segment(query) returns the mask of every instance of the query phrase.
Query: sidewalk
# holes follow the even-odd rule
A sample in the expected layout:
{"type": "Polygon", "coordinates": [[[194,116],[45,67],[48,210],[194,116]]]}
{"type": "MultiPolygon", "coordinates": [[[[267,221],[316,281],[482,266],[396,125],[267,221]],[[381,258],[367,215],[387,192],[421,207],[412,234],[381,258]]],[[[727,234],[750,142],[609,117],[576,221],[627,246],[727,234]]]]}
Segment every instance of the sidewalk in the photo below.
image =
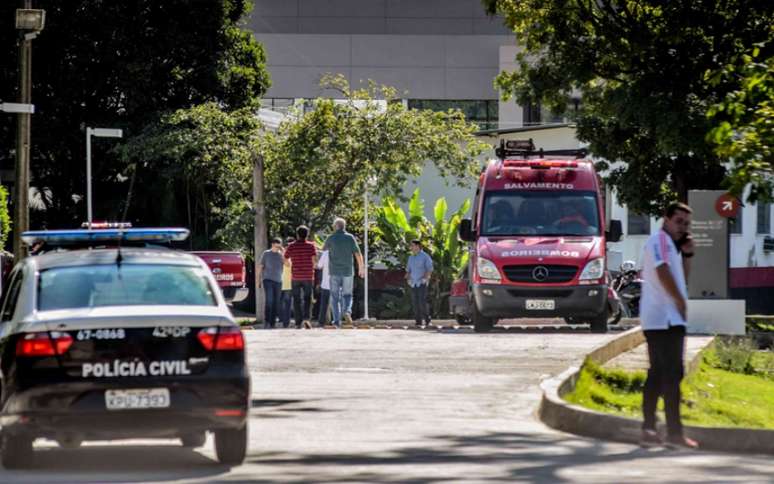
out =
{"type": "MultiPolygon", "coordinates": [[[[628,371],[636,371],[638,370],[647,371],[649,364],[647,352],[647,345],[644,343],[631,350],[621,354],[604,364],[602,368],[613,369],[620,369],[628,371]]],[[[715,338],[711,336],[690,335],[686,337],[686,342],[684,358],[684,363],[687,370],[691,368],[694,361],[700,352],[715,338]]]]}

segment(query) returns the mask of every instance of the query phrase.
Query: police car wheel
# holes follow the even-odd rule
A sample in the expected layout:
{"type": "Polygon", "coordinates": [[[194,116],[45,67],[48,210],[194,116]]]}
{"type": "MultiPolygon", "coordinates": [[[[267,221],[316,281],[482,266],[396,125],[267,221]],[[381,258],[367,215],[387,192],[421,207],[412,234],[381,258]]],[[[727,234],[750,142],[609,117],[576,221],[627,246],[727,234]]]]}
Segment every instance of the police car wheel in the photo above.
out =
{"type": "Polygon", "coordinates": [[[4,433],[1,439],[0,447],[0,459],[4,468],[9,469],[18,469],[31,466],[33,458],[33,438],[23,435],[9,435],[4,433]]]}
{"type": "Polygon", "coordinates": [[[68,438],[57,439],[57,442],[60,447],[67,449],[75,449],[81,446],[83,440],[73,437],[66,437],[68,438]]]}
{"type": "Polygon", "coordinates": [[[188,433],[181,436],[180,439],[183,447],[192,448],[196,448],[200,447],[204,445],[206,440],[206,432],[194,432],[192,433],[188,433]]]}
{"type": "Polygon", "coordinates": [[[223,464],[235,465],[242,463],[246,455],[247,439],[247,425],[239,429],[224,429],[215,431],[215,448],[218,461],[223,464]]]}

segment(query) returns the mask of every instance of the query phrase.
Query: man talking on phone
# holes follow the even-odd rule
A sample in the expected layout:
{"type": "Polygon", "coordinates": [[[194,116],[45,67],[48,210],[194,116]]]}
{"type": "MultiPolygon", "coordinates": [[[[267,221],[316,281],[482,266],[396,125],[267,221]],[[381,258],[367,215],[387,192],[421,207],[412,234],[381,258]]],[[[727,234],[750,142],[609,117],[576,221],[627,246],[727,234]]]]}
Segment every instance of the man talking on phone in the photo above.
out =
{"type": "Polygon", "coordinates": [[[647,343],[650,366],[643,392],[643,423],[640,444],[644,446],[665,445],[669,447],[698,448],[697,442],[684,436],[680,413],[680,383],[684,375],[683,358],[686,329],[687,279],[695,247],[689,232],[692,210],[687,204],[673,201],[666,209],[662,229],[650,236],[645,246],[642,261],[643,284],[640,305],[641,324],[647,343]],[[659,396],[663,396],[666,419],[667,433],[665,441],[658,435],[656,423],[656,409],[659,396]]]}

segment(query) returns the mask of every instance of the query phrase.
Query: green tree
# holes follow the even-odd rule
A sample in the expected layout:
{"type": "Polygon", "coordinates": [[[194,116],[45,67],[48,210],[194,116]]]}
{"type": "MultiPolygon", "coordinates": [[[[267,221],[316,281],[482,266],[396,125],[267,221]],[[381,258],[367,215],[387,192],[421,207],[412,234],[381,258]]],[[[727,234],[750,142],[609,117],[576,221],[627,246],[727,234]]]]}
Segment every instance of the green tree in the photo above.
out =
{"type": "Polygon", "coordinates": [[[363,191],[368,180],[376,180],[371,192],[374,196],[400,194],[409,177],[420,175],[426,161],[433,162],[442,175],[454,179],[460,184],[469,183],[477,168],[473,160],[486,147],[473,136],[477,126],[467,122],[460,111],[437,112],[409,109],[396,100],[396,89],[371,82],[364,88],[351,88],[344,77],[328,75],[323,78],[320,86],[341,99],[321,98],[314,100],[306,110],[296,109],[279,127],[276,133],[266,135],[261,150],[266,166],[266,203],[270,210],[271,233],[287,233],[299,223],[306,223],[315,230],[328,227],[334,215],[344,215],[352,227],[362,220],[363,191]]]}
{"type": "Polygon", "coordinates": [[[728,93],[722,101],[710,109],[708,113],[709,119],[718,125],[708,134],[708,140],[716,145],[716,151],[722,156],[732,160],[731,171],[731,192],[740,195],[748,184],[752,187],[748,198],[752,201],[760,200],[766,202],[774,201],[774,121],[774,56],[764,57],[762,46],[756,46],[717,74],[713,82],[730,79],[738,83],[738,88],[728,93]]]}
{"type": "MultiPolygon", "coordinates": [[[[250,0],[189,1],[185,0],[142,0],[109,2],[94,0],[34,0],[33,7],[46,9],[46,27],[33,42],[32,79],[32,99],[37,109],[32,122],[31,182],[43,195],[44,211],[32,212],[32,227],[46,226],[50,228],[78,226],[85,217],[85,126],[123,128],[125,140],[140,133],[144,127],[157,122],[163,114],[208,102],[215,102],[227,110],[256,106],[269,84],[264,52],[251,33],[240,28],[238,23],[251,6],[250,0]]],[[[114,219],[121,215],[128,188],[127,166],[119,162],[111,150],[118,142],[95,139],[93,146],[95,218],[114,219]]],[[[21,3],[14,1],[0,2],[0,76],[0,98],[11,101],[17,97],[18,33],[12,27],[14,11],[21,3]]],[[[156,191],[165,182],[151,169],[138,172],[134,187],[134,200],[165,198],[166,204],[150,204],[129,213],[142,223],[152,225],[168,217],[167,209],[174,213],[184,213],[185,201],[156,191]]],[[[0,164],[12,166],[16,127],[12,116],[1,116],[0,124],[0,164]]],[[[185,218],[177,218],[174,223],[183,223],[185,218]]]]}
{"type": "MultiPolygon", "coordinates": [[[[624,164],[612,169],[608,179],[626,205],[640,213],[658,213],[665,202],[675,197],[686,198],[688,188],[718,188],[724,178],[724,157],[719,156],[704,136],[713,126],[706,116],[709,107],[722,99],[735,85],[731,82],[709,83],[706,74],[724,67],[748,47],[771,38],[771,25],[774,21],[774,3],[754,0],[715,2],[688,0],[661,1],[583,0],[482,0],[488,12],[500,12],[515,32],[521,51],[518,57],[518,71],[500,73],[496,82],[507,96],[515,96],[520,103],[539,102],[557,112],[566,112],[572,98],[581,94],[582,100],[576,121],[579,139],[589,143],[592,154],[624,164]]],[[[771,57],[769,48],[763,58],[771,57]]]]}
{"type": "Polygon", "coordinates": [[[458,240],[457,232],[460,222],[470,208],[470,200],[466,199],[456,211],[449,216],[447,203],[444,197],[438,199],[434,206],[434,223],[427,219],[424,214],[424,202],[420,197],[420,191],[417,187],[408,203],[408,215],[400,206],[397,199],[387,196],[376,210],[376,220],[373,232],[375,239],[375,249],[379,261],[391,268],[405,269],[409,254],[409,245],[412,240],[419,239],[433,260],[434,268],[429,288],[433,315],[445,315],[448,311],[448,300],[451,284],[468,261],[468,253],[466,245],[458,240]]]}
{"type": "Polygon", "coordinates": [[[156,210],[160,209],[160,225],[167,225],[181,222],[191,230],[191,248],[202,249],[213,245],[241,251],[251,257],[253,244],[252,180],[254,159],[261,133],[260,123],[250,107],[228,112],[212,102],[167,114],[160,121],[149,126],[119,149],[121,159],[132,166],[132,177],[149,179],[155,177],[153,187],[159,197],[136,200],[134,193],[130,205],[137,212],[156,210]],[[184,201],[184,213],[175,212],[177,198],[184,201]]]}

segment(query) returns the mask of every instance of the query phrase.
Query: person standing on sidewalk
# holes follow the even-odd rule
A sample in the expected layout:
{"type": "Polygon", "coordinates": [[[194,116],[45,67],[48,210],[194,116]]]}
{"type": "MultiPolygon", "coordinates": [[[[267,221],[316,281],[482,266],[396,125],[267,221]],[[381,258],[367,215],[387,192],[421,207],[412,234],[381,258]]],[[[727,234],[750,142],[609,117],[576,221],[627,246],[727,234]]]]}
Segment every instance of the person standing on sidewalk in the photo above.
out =
{"type": "Polygon", "coordinates": [[[644,248],[643,263],[643,281],[640,308],[641,324],[647,343],[650,366],[643,392],[643,424],[640,444],[645,446],[665,444],[672,447],[698,448],[697,442],[684,436],[680,413],[680,383],[684,375],[683,358],[687,319],[686,311],[688,294],[686,281],[690,270],[690,259],[694,254],[695,247],[688,231],[691,223],[692,209],[686,204],[674,202],[666,210],[662,229],[650,236],[644,248]],[[663,442],[657,431],[656,420],[656,409],[659,396],[663,396],[667,428],[667,439],[663,442]]]}
{"type": "MultiPolygon", "coordinates": [[[[284,259],[285,263],[283,267],[280,307],[279,316],[284,328],[288,328],[290,323],[292,299],[292,273],[290,263],[288,259],[284,259]]],[[[289,246],[295,239],[291,237],[287,237],[285,244],[285,248],[289,246]]]]}
{"type": "Polygon", "coordinates": [[[292,290],[294,317],[297,329],[306,328],[311,330],[310,316],[312,292],[314,283],[314,269],[317,259],[317,252],[314,244],[306,240],[309,234],[309,228],[301,224],[296,230],[296,240],[289,245],[285,253],[285,258],[291,261],[292,290]]]}
{"type": "Polygon", "coordinates": [[[341,218],[336,218],[334,222],[334,232],[324,243],[323,250],[328,251],[331,293],[331,299],[333,322],[334,326],[340,327],[342,318],[350,325],[352,324],[351,309],[354,278],[353,255],[357,261],[358,267],[358,275],[362,278],[365,274],[363,258],[354,236],[346,231],[346,221],[341,218]]]}
{"type": "Polygon", "coordinates": [[[329,262],[329,255],[328,251],[322,251],[316,267],[321,270],[320,285],[320,300],[318,316],[318,327],[324,327],[328,321],[328,314],[330,298],[330,285],[329,262]]]}
{"type": "Polygon", "coordinates": [[[412,254],[408,259],[405,277],[409,285],[412,296],[412,305],[414,310],[415,324],[419,327],[423,327],[431,322],[427,299],[428,288],[433,269],[433,263],[431,258],[422,248],[420,241],[415,239],[411,241],[410,248],[412,254]]]}
{"type": "Polygon", "coordinates": [[[281,239],[275,237],[272,241],[270,249],[263,252],[260,259],[255,280],[256,280],[259,288],[263,286],[265,297],[265,309],[264,328],[274,328],[276,320],[279,314],[281,296],[282,276],[284,264],[284,252],[281,239]]]}

